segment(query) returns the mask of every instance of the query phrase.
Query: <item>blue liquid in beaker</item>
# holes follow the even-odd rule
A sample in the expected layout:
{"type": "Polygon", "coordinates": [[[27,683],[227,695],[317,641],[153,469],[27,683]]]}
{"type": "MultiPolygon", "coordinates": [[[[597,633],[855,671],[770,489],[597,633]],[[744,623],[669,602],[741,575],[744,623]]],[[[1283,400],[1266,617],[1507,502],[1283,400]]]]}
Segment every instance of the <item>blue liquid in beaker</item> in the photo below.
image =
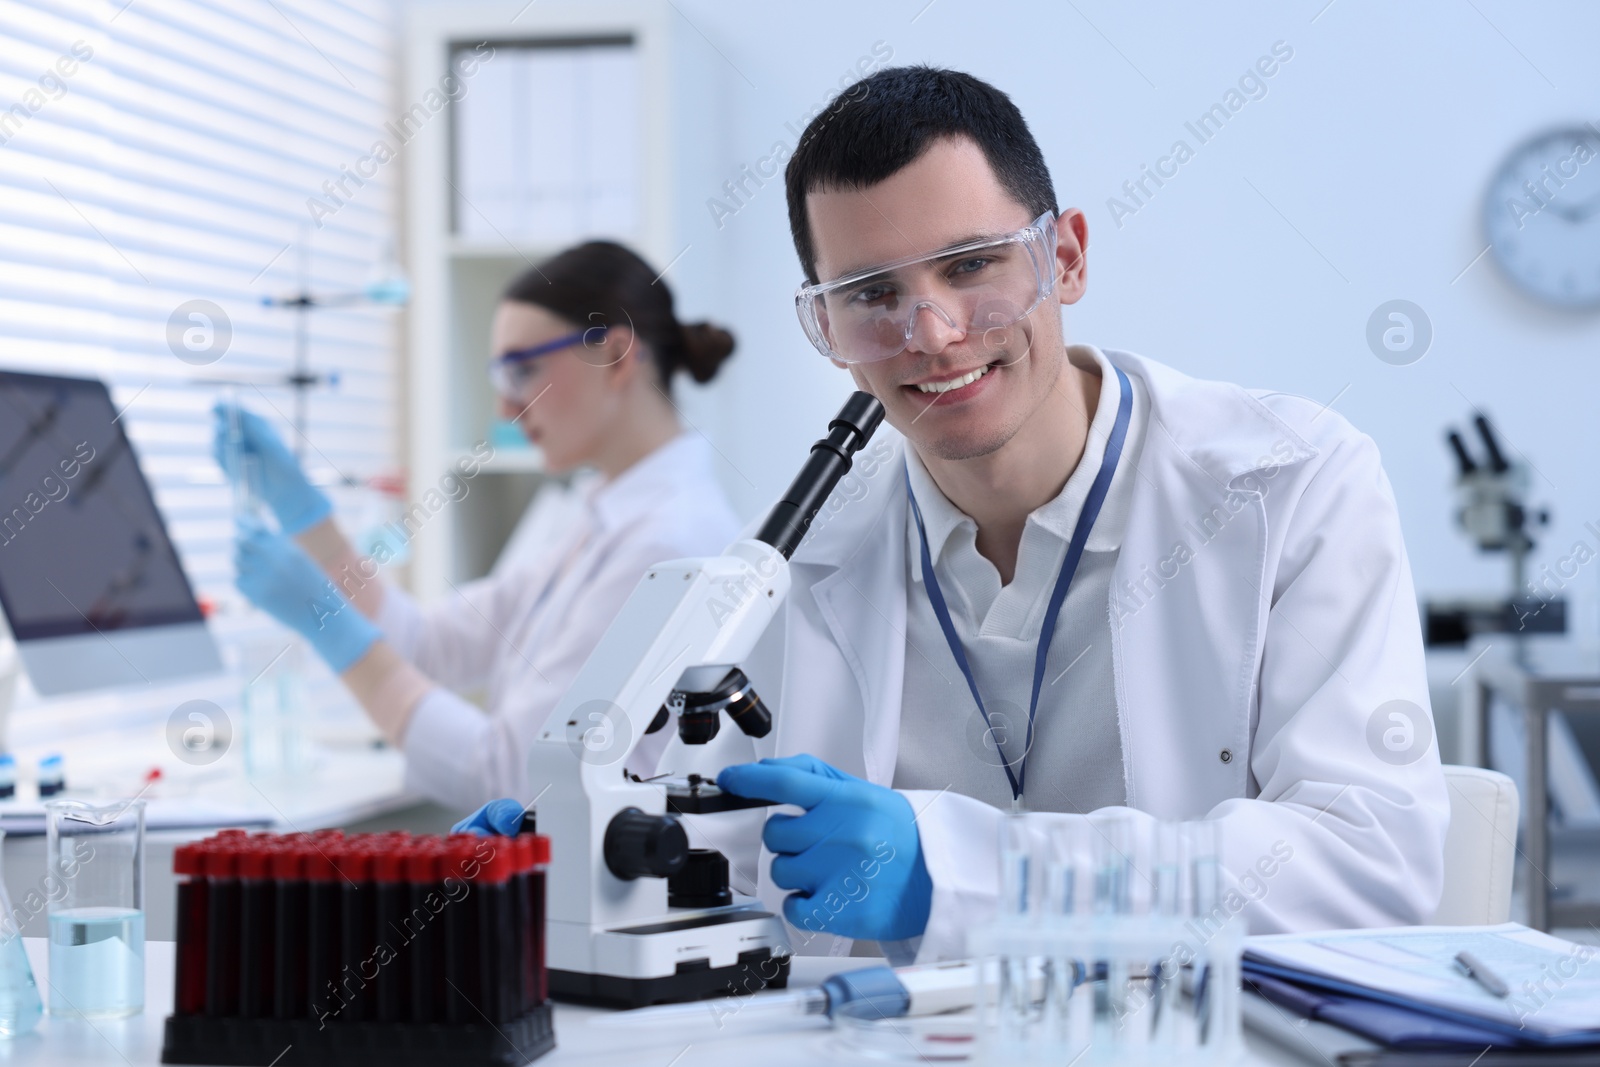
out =
{"type": "Polygon", "coordinates": [[[84,907],[52,912],[49,917],[50,934],[49,957],[50,1013],[56,1016],[122,1017],[140,1012],[144,1004],[144,915],[142,910],[113,907],[84,907]]]}
{"type": "Polygon", "coordinates": [[[14,1037],[33,1031],[42,1016],[42,1004],[21,936],[14,934],[0,941],[0,1038],[14,1037]]]}

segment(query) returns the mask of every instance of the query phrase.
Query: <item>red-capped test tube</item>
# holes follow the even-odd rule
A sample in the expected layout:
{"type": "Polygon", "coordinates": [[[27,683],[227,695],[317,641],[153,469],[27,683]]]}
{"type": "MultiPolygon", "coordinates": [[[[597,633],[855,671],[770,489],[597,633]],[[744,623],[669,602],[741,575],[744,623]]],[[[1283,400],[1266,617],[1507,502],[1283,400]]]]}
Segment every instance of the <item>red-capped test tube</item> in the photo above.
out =
{"type": "MultiPolygon", "coordinates": [[[[409,894],[406,879],[406,862],[413,848],[407,835],[386,841],[372,854],[371,869],[373,900],[374,941],[384,941],[386,946],[393,940],[403,936],[409,894]]],[[[378,1022],[398,1022],[408,1017],[411,966],[413,962],[410,944],[403,944],[395,951],[386,953],[380,960],[374,983],[373,1016],[378,1022]]]]}
{"type": "Polygon", "coordinates": [[[210,841],[202,853],[202,866],[207,883],[206,1015],[213,1017],[237,1017],[239,1010],[239,961],[240,939],[239,908],[239,883],[237,875],[237,858],[244,832],[234,835],[225,830],[210,841]]]}
{"type": "Polygon", "coordinates": [[[363,1021],[372,1018],[370,982],[375,978],[373,947],[374,923],[371,878],[372,852],[370,838],[359,835],[346,838],[342,847],[333,856],[341,877],[337,886],[340,897],[340,949],[339,996],[343,1003],[339,1016],[342,1021],[363,1021]]]}
{"type": "Polygon", "coordinates": [[[478,952],[483,1011],[496,1022],[509,1022],[520,1014],[521,988],[521,932],[517,925],[512,883],[521,850],[512,838],[496,836],[482,839],[474,854],[479,866],[469,880],[473,894],[478,897],[478,952]]]}
{"type": "Polygon", "coordinates": [[[340,933],[340,895],[339,874],[329,850],[340,847],[337,839],[325,838],[316,841],[315,836],[310,848],[303,853],[303,868],[307,886],[307,914],[305,930],[308,1013],[310,1018],[338,1020],[341,1000],[338,986],[341,946],[340,933]]]}
{"type": "Polygon", "coordinates": [[[282,1020],[308,1017],[311,1013],[307,977],[307,958],[308,942],[306,861],[314,850],[304,835],[288,835],[269,860],[270,873],[276,888],[274,925],[274,978],[272,992],[272,1017],[282,1020]]]}
{"type": "Polygon", "coordinates": [[[479,894],[473,891],[469,882],[481,866],[478,856],[479,843],[486,839],[469,834],[458,834],[447,838],[441,859],[441,888],[447,902],[441,914],[442,963],[445,982],[444,1023],[468,1022],[477,1015],[476,1005],[483,1003],[484,962],[480,944],[480,921],[479,894]]]}
{"type": "Polygon", "coordinates": [[[533,978],[528,1005],[529,1010],[546,1002],[548,998],[548,978],[546,966],[546,928],[547,918],[546,875],[550,862],[550,839],[546,835],[524,834],[518,838],[524,851],[529,922],[525,929],[527,937],[523,951],[533,978]]]}
{"type": "Polygon", "coordinates": [[[177,846],[174,850],[173,867],[176,878],[177,914],[174,1003],[177,1015],[199,1015],[205,1013],[207,992],[208,884],[203,868],[205,844],[195,842],[177,846]]]}
{"type": "Polygon", "coordinates": [[[276,893],[270,866],[271,858],[278,845],[276,835],[257,835],[244,840],[240,846],[236,861],[239,884],[239,1014],[246,1018],[267,1018],[273,1015],[275,897],[276,893]]]}
{"type": "Polygon", "coordinates": [[[443,892],[441,866],[443,851],[437,837],[412,843],[404,859],[408,912],[405,927],[410,940],[405,950],[410,954],[409,987],[409,1017],[414,1022],[434,1022],[442,1020],[445,991],[441,946],[443,922],[440,914],[449,904],[443,892]]]}

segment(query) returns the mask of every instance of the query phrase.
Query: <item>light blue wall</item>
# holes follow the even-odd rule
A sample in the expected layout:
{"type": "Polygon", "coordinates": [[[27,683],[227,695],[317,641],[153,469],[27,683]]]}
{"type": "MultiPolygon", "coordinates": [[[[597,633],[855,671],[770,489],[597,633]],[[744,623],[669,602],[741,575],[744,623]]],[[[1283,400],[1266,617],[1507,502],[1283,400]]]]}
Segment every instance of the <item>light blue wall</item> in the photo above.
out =
{"type": "MultiPolygon", "coordinates": [[[[670,274],[685,313],[716,316],[737,330],[741,351],[710,391],[685,390],[685,408],[728,458],[723,474],[741,512],[753,515],[782,488],[850,384],[810,349],[796,324],[790,298],[800,273],[790,240],[781,181],[772,181],[718,228],[706,202],[778,142],[791,147],[806,115],[825,103],[843,73],[883,41],[897,62],[928,62],[966,69],[1011,93],[1044,147],[1062,203],[1081,206],[1090,218],[1090,292],[1067,316],[1069,338],[1137,351],[1190,372],[1327,400],[1380,444],[1397,495],[1420,591],[1497,591],[1507,580],[1504,560],[1480,555],[1454,530],[1451,463],[1441,433],[1481,404],[1536,467],[1535,497],[1556,513],[1534,565],[1566,553],[1600,511],[1593,441],[1600,315],[1551,312],[1513,293],[1487,256],[1462,273],[1482,249],[1480,202],[1490,175],[1513,145],[1552,124],[1600,120],[1600,5],[1499,0],[1309,0],[1215,4],[811,0],[805,4],[675,0],[673,20],[685,43],[677,133],[685,150],[677,173],[678,247],[691,246],[670,274]],[[1412,299],[1430,315],[1436,335],[1427,357],[1407,368],[1382,364],[1364,343],[1368,315],[1390,298],[1412,299]],[[1200,146],[1183,125],[1210,107],[1278,40],[1293,48],[1292,57],[1210,142],[1200,146]],[[1145,206],[1117,226],[1106,202],[1182,137],[1197,153],[1145,206]]],[[[1596,564],[1574,581],[1582,629],[1594,632],[1596,564]]]]}
{"type": "MultiPolygon", "coordinates": [[[[1534,497],[1556,513],[1535,565],[1566,554],[1600,512],[1594,405],[1600,393],[1600,315],[1548,311],[1511,291],[1488,256],[1461,274],[1482,249],[1480,202],[1490,175],[1514,144],[1552,124],[1600,120],[1600,7],[1590,4],[1452,0],[1205,4],[1080,2],[972,3],[955,0],[757,5],[675,0],[680,12],[719,49],[720,110],[690,114],[701,186],[681,190],[682,244],[694,245],[675,271],[686,308],[731,318],[742,349],[703,417],[734,466],[727,481],[743,511],[753,512],[780,489],[849,386],[845,376],[810,351],[794,320],[790,298],[799,276],[779,181],[768,184],[718,230],[705,203],[725,181],[795,135],[786,125],[823,103],[841,73],[884,41],[898,62],[928,62],[966,69],[1011,93],[1043,146],[1062,202],[1083,207],[1090,221],[1090,292],[1067,316],[1069,338],[1137,351],[1193,373],[1327,400],[1379,443],[1397,496],[1420,591],[1495,591],[1507,581],[1504,559],[1480,556],[1454,528],[1451,463],[1441,433],[1481,404],[1536,467],[1534,497]],[[1430,352],[1413,366],[1383,364],[1365,345],[1365,322],[1379,303],[1403,297],[1424,307],[1436,332],[1430,352]],[[1278,40],[1293,48],[1293,58],[1204,146],[1183,127],[1214,103],[1278,40]],[[1181,137],[1197,151],[1120,229],[1106,202],[1181,137]]],[[[1594,631],[1596,564],[1573,582],[1582,629],[1594,631]]]]}

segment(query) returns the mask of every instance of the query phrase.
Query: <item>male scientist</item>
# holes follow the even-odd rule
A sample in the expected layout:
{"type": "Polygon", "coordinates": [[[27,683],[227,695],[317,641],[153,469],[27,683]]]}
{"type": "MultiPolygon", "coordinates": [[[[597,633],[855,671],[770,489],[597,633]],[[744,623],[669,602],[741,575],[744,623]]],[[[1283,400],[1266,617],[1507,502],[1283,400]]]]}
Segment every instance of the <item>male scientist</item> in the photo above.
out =
{"type": "Polygon", "coordinates": [[[1145,357],[1066,342],[1060,309],[1086,293],[1087,220],[1079,209],[1059,210],[1041,152],[1016,106],[998,89],[957,71],[906,66],[876,71],[810,124],[787,166],[786,181],[792,234],[807,280],[796,301],[810,341],[885,405],[887,420],[791,559],[792,591],[746,669],[777,723],[756,750],[769,758],[724,769],[723,788],[804,809],[766,819],[759,854],[719,844],[796,929],[796,947],[844,953],[851,938],[882,941],[892,956],[930,960],[962,955],[965,929],[996,909],[1002,818],[1016,807],[1039,813],[1039,847],[1048,848],[1051,820],[1207,818],[1220,824],[1226,908],[1256,933],[1425,922],[1440,898],[1448,800],[1432,732],[1417,606],[1394,499],[1373,442],[1327,407],[1298,397],[1194,379],[1145,357]]]}

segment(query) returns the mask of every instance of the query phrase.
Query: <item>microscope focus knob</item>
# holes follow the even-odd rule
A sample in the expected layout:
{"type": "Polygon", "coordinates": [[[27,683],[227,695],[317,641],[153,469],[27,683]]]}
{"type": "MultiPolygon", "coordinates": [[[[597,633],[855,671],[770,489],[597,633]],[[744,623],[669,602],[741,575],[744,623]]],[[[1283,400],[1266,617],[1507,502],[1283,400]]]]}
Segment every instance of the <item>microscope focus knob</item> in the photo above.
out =
{"type": "Polygon", "coordinates": [[[686,832],[677,818],[671,815],[651,815],[636,807],[629,807],[618,812],[608,825],[603,842],[603,854],[607,867],[618,879],[631,880],[642,877],[664,878],[677,874],[687,862],[690,850],[686,832]]]}
{"type": "Polygon", "coordinates": [[[693,908],[710,908],[726,906],[732,903],[728,860],[724,854],[714,849],[697,849],[690,849],[686,865],[668,880],[668,903],[670,907],[693,908]]]}

